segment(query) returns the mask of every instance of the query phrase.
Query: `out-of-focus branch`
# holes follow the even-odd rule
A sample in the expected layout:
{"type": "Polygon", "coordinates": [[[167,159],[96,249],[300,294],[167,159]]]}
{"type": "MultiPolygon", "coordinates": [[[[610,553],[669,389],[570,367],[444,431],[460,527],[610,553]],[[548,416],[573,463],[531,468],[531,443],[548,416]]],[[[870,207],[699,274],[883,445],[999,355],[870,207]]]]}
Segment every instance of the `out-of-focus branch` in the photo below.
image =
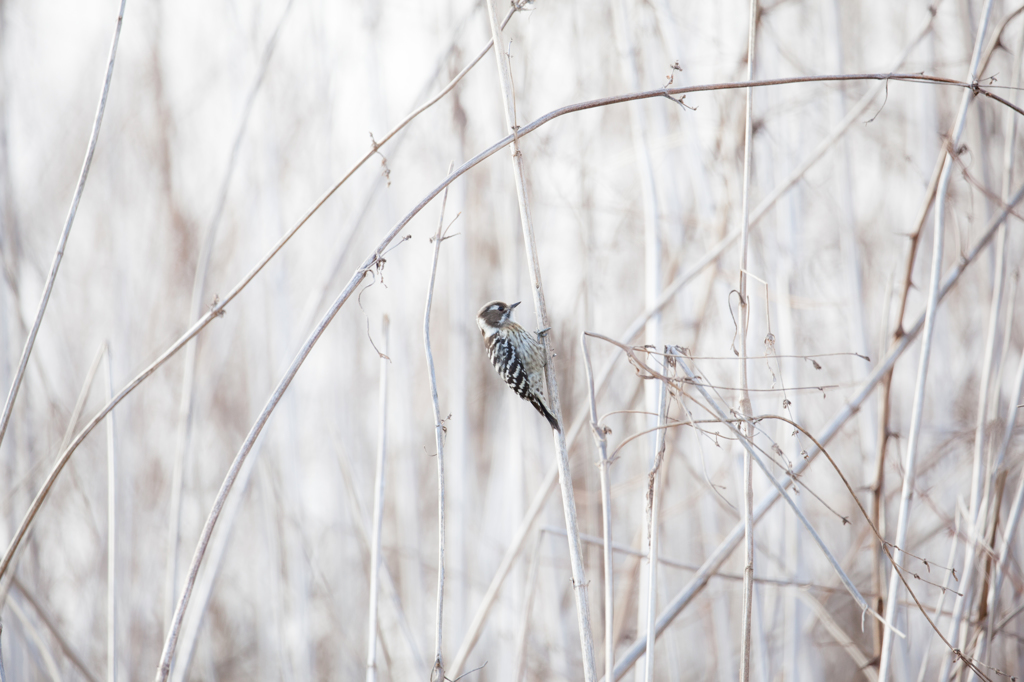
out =
{"type": "MultiPolygon", "coordinates": [[[[439,405],[436,377],[430,339],[430,318],[434,286],[441,243],[444,239],[444,215],[448,192],[446,188],[443,198],[437,229],[433,238],[434,248],[425,306],[423,330],[435,431],[435,441],[438,477],[438,577],[435,628],[435,654],[431,677],[431,682],[444,682],[445,674],[442,656],[443,615],[443,604],[445,569],[445,492],[444,469],[444,434],[445,428],[439,405]]],[[[449,175],[453,167],[453,163],[448,170],[449,175]]]]}
{"type": "MultiPolygon", "coordinates": [[[[117,610],[118,599],[117,566],[117,475],[118,471],[114,415],[111,411],[106,418],[108,507],[107,546],[107,678],[110,682],[116,682],[118,653],[117,642],[117,610]]],[[[110,347],[108,342],[104,347],[104,356],[106,368],[106,397],[109,401],[113,391],[113,382],[110,347]]]]}
{"type": "Polygon", "coordinates": [[[380,362],[378,447],[374,490],[375,490],[371,533],[370,598],[368,613],[368,649],[366,667],[366,682],[376,682],[377,678],[376,656],[377,652],[377,625],[378,588],[380,569],[381,533],[382,529],[385,491],[385,475],[387,444],[387,411],[388,365],[391,361],[387,356],[388,351],[389,321],[386,314],[382,319],[380,362]]]}
{"type": "Polygon", "coordinates": [[[598,461],[601,493],[604,588],[604,624],[605,672],[606,676],[614,667],[614,567],[612,559],[613,546],[611,529],[612,525],[611,508],[610,471],[611,461],[608,456],[607,443],[607,434],[604,427],[599,424],[593,370],[590,358],[586,333],[581,333],[580,340],[585,366],[588,385],[590,424],[598,450],[599,457],[598,461]]]}
{"type": "MultiPolygon", "coordinates": [[[[229,154],[227,165],[216,196],[214,210],[203,239],[194,275],[188,321],[200,318],[205,292],[205,285],[213,250],[232,179],[252,110],[274,52],[281,30],[293,4],[293,0],[288,0],[266,45],[242,109],[242,113],[229,154]]],[[[173,460],[167,566],[167,582],[165,590],[165,621],[169,621],[173,611],[180,543],[182,494],[183,490],[185,461],[190,448],[193,422],[193,406],[195,399],[195,379],[198,349],[198,343],[189,343],[186,349],[178,417],[178,436],[173,460]]]]}
{"type": "MultiPolygon", "coordinates": [[[[823,445],[827,444],[859,409],[880,381],[910,345],[924,326],[925,315],[923,313],[864,380],[849,401],[825,426],[816,440],[823,445]]],[[[719,545],[708,557],[697,572],[659,616],[656,627],[659,635],[703,589],[711,578],[736,548],[743,536],[743,523],[736,525],[719,545]]],[[[968,253],[962,257],[946,276],[939,291],[939,301],[943,299],[991,240],[996,231],[1010,213],[1004,206],[990,221],[985,231],[968,253]]],[[[604,680],[618,680],[635,664],[645,647],[645,639],[637,639],[620,659],[611,677],[604,680]]],[[[781,481],[782,487],[788,487],[814,460],[821,451],[817,448],[808,448],[807,455],[794,466],[790,475],[781,481]]],[[[754,518],[755,524],[780,497],[778,489],[771,489],[755,507],[754,518]]],[[[1011,207],[1017,205],[1024,196],[1023,184],[1006,204],[1011,207]]]]}
{"type": "Polygon", "coordinates": [[[68,659],[89,682],[99,682],[97,677],[93,673],[85,664],[82,658],[65,638],[46,609],[22,583],[15,575],[11,584],[33,609],[40,621],[44,624],[56,641],[61,650],[68,659]]]}
{"type": "MultiPolygon", "coordinates": [[[[126,0],[121,0],[107,62],[107,66],[84,160],[72,199],[71,205],[54,255],[32,328],[25,343],[17,371],[9,392],[0,421],[0,443],[2,443],[28,362],[51,294],[69,235],[76,216],[78,207],[91,166],[106,106],[125,8],[126,0]]],[[[0,577],[4,573],[0,569],[0,577]]]]}
{"type": "MultiPolygon", "coordinates": [[[[521,548],[547,497],[552,491],[557,480],[557,466],[553,465],[548,471],[507,549],[479,606],[456,657],[457,663],[463,660],[475,644],[492,605],[502,584],[521,548]]],[[[887,83],[881,80],[867,92],[839,123],[794,170],[791,174],[764,198],[751,215],[750,222],[752,226],[813,167],[863,113],[887,83]]],[[[738,227],[728,234],[664,289],[657,302],[638,316],[627,328],[620,338],[627,343],[635,337],[650,318],[676,297],[682,288],[718,259],[739,236],[740,231],[738,227]]],[[[916,46],[932,28],[934,14],[930,14],[900,55],[892,61],[891,69],[899,68],[916,46]]],[[[610,379],[614,361],[608,361],[596,379],[596,392],[601,393],[610,379]]],[[[567,439],[570,445],[574,444],[586,421],[586,415],[581,413],[573,424],[567,439]]]]}
{"type": "MultiPolygon", "coordinates": [[[[885,616],[890,623],[896,618],[896,607],[899,600],[901,552],[900,548],[905,546],[911,501],[916,481],[916,462],[924,407],[925,393],[942,272],[947,191],[954,163],[952,158],[963,130],[969,105],[974,99],[974,91],[965,91],[963,95],[944,159],[943,166],[936,192],[934,216],[933,255],[921,350],[904,464],[904,476],[900,499],[893,555],[894,567],[890,575],[885,616]]],[[[992,6],[992,0],[987,0],[980,21],[967,80],[972,82],[977,78],[984,38],[992,6]]],[[[879,682],[887,682],[892,658],[893,636],[888,630],[883,636],[879,667],[879,682]]],[[[970,586],[973,547],[968,551],[962,586],[970,586]]],[[[954,621],[947,639],[956,645],[959,613],[955,606],[954,621]]],[[[961,598],[956,603],[961,610],[965,600],[961,598]]],[[[973,522],[967,526],[973,534],[973,522]]]]}
{"type": "MultiPolygon", "coordinates": [[[[742,416],[748,417],[752,414],[747,363],[747,349],[750,315],[747,287],[747,274],[750,226],[749,206],[753,121],[752,106],[753,90],[749,87],[745,93],[745,117],[740,234],[739,301],[737,310],[739,343],[740,409],[742,416]]],[[[750,682],[750,666],[754,560],[753,493],[752,472],[752,448],[746,447],[743,459],[743,505],[742,516],[744,524],[744,578],[742,594],[741,637],[739,677],[740,682],[750,682]]],[[[758,0],[749,0],[747,59],[747,80],[752,82],[756,57],[756,32],[758,17],[758,0]]],[[[749,424],[743,424],[743,435],[748,441],[753,435],[749,424]]]]}
{"type": "MultiPolygon", "coordinates": [[[[658,538],[660,489],[663,485],[664,474],[659,480],[658,475],[664,461],[666,446],[666,428],[660,428],[656,432],[653,465],[648,474],[648,484],[646,489],[648,518],[648,587],[646,611],[647,617],[645,624],[648,632],[646,648],[644,677],[647,682],[654,682],[654,654],[656,637],[655,618],[657,607],[657,594],[658,538]]],[[[667,423],[669,407],[669,381],[659,381],[658,404],[659,413],[657,423],[661,427],[667,423]]],[[[663,358],[665,374],[669,374],[669,366],[676,361],[670,357],[663,358]]],[[[611,543],[606,542],[606,548],[611,543]]]]}
{"type": "MultiPolygon", "coordinates": [[[[0,563],[0,578],[10,569],[13,557],[57,478],[75,450],[112,409],[215,319],[223,315],[228,304],[238,296],[293,235],[352,172],[317,201],[313,208],[234,286],[224,298],[219,300],[172,344],[138,374],[82,428],[58,457],[49,475],[24,516],[0,563]]],[[[568,106],[552,111],[518,130],[516,134],[521,137],[564,115],[629,101],[704,91],[715,91],[811,82],[863,80],[924,82],[968,88],[1006,103],[979,85],[913,74],[858,74],[854,75],[804,77],[667,89],[609,97],[568,106]]],[[[358,284],[378,263],[380,254],[395,237],[420,211],[452,182],[509,144],[514,136],[509,135],[460,166],[439,185],[429,192],[383,239],[378,247],[362,263],[311,335],[288,370],[279,391],[283,392],[313,345],[358,284]]],[[[527,517],[533,519],[545,500],[539,495],[531,504],[527,517]]],[[[546,490],[553,483],[556,473],[549,473],[541,488],[546,490]]],[[[260,417],[255,427],[257,436],[270,412],[260,417]]],[[[676,291],[665,290],[662,305],[667,302],[676,291]]],[[[469,629],[474,640],[480,629],[478,625],[469,629]]],[[[714,261],[720,253],[705,259],[704,265],[714,261]]],[[[525,536],[522,527],[516,537],[525,536]]],[[[1015,111],[1024,114],[1020,108],[1012,107],[1015,111]]],[[[252,443],[242,449],[247,453],[252,443]]],[[[722,250],[729,244],[719,243],[722,250]]]]}

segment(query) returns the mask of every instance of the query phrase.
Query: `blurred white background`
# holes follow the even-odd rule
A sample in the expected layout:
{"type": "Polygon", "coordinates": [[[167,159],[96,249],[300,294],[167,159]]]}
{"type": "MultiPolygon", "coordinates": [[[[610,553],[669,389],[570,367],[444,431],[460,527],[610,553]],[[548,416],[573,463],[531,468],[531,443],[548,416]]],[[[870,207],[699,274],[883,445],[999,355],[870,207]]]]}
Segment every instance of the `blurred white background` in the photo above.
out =
{"type": "MultiPolygon", "coordinates": [[[[203,240],[213,235],[200,312],[230,291],[308,209],[403,118],[449,82],[490,40],[486,6],[478,2],[128,2],[105,116],[81,204],[0,453],[0,544],[6,547],[55,460],[95,358],[107,343],[115,392],[168,348],[195,320],[190,305],[203,240]]],[[[506,135],[494,56],[489,52],[448,95],[409,124],[348,179],[195,341],[194,374],[180,351],[115,408],[116,534],[109,533],[107,431],[94,429],[59,477],[7,577],[1,644],[9,680],[108,678],[108,593],[115,595],[117,676],[137,680],[152,677],[198,535],[230,463],[306,336],[381,238],[457,166],[506,135]],[[187,377],[194,377],[190,418],[181,409],[187,377]],[[180,527],[174,501],[176,460],[181,462],[180,527]],[[108,545],[115,540],[115,584],[108,586],[108,545]]],[[[368,545],[378,428],[381,319],[389,316],[386,486],[378,660],[381,680],[428,679],[433,654],[437,546],[436,449],[421,329],[439,200],[410,221],[380,270],[360,284],[315,347],[260,437],[222,515],[186,619],[171,679],[356,679],[365,675],[370,562],[368,545]]],[[[783,414],[817,436],[858,392],[901,329],[911,329],[926,307],[935,223],[927,191],[965,90],[956,86],[854,80],[774,86],[754,90],[749,261],[752,414],[783,414]],[[786,192],[773,195],[872,89],[880,89],[786,192]]],[[[619,338],[659,295],[742,225],[745,91],[731,89],[599,108],[558,118],[522,139],[565,424],[588,418],[581,330],[619,338]]],[[[1022,474],[1019,429],[1000,454],[1024,340],[1018,293],[1022,222],[1013,216],[945,296],[936,316],[905,549],[911,586],[942,633],[949,633],[958,591],[968,596],[955,646],[984,662],[988,678],[1024,673],[1020,530],[997,561],[1022,474]],[[970,585],[963,578],[966,544],[977,556],[970,585]],[[1005,576],[997,600],[987,594],[998,573],[1005,576]]],[[[503,385],[488,363],[473,317],[487,300],[523,301],[516,318],[529,330],[537,327],[508,151],[502,150],[451,184],[438,269],[431,328],[445,438],[448,505],[444,661],[452,660],[553,459],[547,423],[503,385]]],[[[0,8],[0,387],[12,383],[82,166],[118,9],[117,2],[4,1],[0,8]]],[[[746,80],[749,5],[743,1],[538,2],[506,26],[520,126],[566,104],[636,91],[746,80]]],[[[1014,102],[1024,16],[1013,2],[997,0],[984,27],[982,0],[943,0],[931,21],[927,2],[777,0],[760,5],[754,78],[903,71],[965,80],[979,27],[992,48],[978,73],[991,92],[1014,102]]],[[[881,640],[791,511],[780,502],[756,525],[752,671],[753,680],[859,680],[876,673],[881,640]]],[[[466,680],[580,680],[582,667],[561,505],[554,492],[526,536],[462,671],[486,665],[466,680]]],[[[742,518],[742,451],[723,425],[668,429],[660,520],[659,609],[669,604],[742,518]]],[[[918,339],[895,362],[886,413],[880,383],[826,447],[868,511],[880,483],[880,532],[894,542],[921,348],[918,339]]],[[[1022,177],[1011,108],[981,96],[971,102],[946,197],[944,273],[969,255],[1022,177]]],[[[631,343],[685,346],[726,407],[738,406],[739,363],[733,356],[740,250],[738,239],[688,281],[631,343]]],[[[739,658],[742,549],[737,549],[664,631],[655,653],[658,680],[735,680],[739,658]]],[[[891,570],[858,507],[828,461],[818,457],[795,484],[796,499],[863,595],[875,606],[891,570]]],[[[615,542],[646,552],[645,492],[652,442],[643,436],[622,447],[611,470],[615,542]]],[[[951,654],[902,587],[891,679],[936,679],[951,654]]],[[[615,557],[615,647],[620,657],[644,634],[647,561],[622,552],[615,557]]],[[[616,362],[598,412],[652,410],[655,382],[641,380],[615,347],[590,340],[596,370],[616,362]]],[[[597,455],[587,427],[570,447],[581,533],[601,535],[597,455]]],[[[765,421],[756,439],[781,478],[814,444],[785,423],[765,421]]],[[[601,551],[584,544],[595,643],[604,641],[601,551]]],[[[612,448],[652,424],[645,414],[619,412],[605,419],[612,448]]],[[[107,402],[106,366],[100,363],[75,432],[107,402]]],[[[688,388],[673,398],[670,416],[704,418],[688,388]]],[[[764,475],[754,472],[755,502],[772,490],[764,475]]]]}

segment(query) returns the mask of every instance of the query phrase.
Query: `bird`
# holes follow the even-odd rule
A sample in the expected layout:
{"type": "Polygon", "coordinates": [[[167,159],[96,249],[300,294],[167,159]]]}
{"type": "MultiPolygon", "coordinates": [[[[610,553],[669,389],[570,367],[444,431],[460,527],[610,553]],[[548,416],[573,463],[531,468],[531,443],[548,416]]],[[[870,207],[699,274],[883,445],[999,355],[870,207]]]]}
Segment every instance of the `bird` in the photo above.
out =
{"type": "Polygon", "coordinates": [[[550,408],[545,395],[545,371],[547,360],[545,347],[540,338],[550,330],[546,329],[532,334],[511,319],[512,312],[522,302],[517,302],[510,305],[500,301],[492,301],[483,306],[477,314],[477,324],[485,341],[489,359],[500,376],[519,397],[531,403],[536,410],[547,419],[553,429],[560,432],[560,426],[550,408]]]}

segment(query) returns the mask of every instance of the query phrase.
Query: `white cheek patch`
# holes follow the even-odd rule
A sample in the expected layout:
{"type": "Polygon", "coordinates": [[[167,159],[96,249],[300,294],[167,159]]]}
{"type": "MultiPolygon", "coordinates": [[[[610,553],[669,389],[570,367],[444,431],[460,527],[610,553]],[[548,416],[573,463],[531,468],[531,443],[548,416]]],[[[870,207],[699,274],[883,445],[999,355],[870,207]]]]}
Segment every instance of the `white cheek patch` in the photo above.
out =
{"type": "Polygon", "coordinates": [[[499,331],[499,329],[492,326],[482,319],[478,318],[477,322],[478,326],[482,333],[485,337],[489,337],[493,335],[499,331]]]}

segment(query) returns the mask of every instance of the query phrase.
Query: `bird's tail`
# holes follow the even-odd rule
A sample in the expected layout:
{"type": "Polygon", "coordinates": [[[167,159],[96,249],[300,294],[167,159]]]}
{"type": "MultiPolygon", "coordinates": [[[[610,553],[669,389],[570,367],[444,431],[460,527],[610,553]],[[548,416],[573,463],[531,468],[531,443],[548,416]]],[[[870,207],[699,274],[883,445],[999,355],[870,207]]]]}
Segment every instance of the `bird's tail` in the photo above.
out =
{"type": "Polygon", "coordinates": [[[558,421],[540,398],[534,396],[530,398],[531,404],[548,420],[552,428],[557,431],[561,431],[558,421]]]}

